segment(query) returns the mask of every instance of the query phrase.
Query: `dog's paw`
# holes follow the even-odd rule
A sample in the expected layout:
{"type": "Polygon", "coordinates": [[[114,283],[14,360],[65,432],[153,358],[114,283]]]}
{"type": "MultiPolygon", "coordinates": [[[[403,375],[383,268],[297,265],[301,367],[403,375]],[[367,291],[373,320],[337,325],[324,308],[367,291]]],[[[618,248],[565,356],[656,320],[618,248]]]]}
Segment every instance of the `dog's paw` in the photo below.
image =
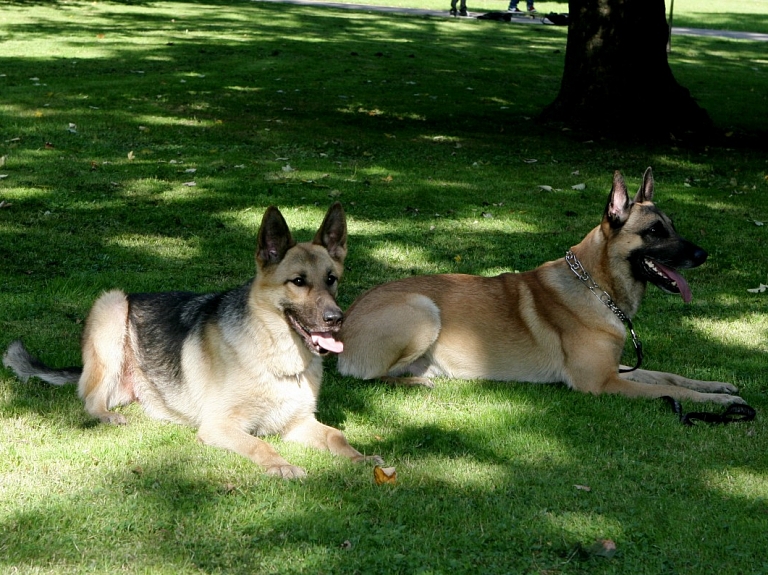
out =
{"type": "Polygon", "coordinates": [[[307,474],[305,470],[299,467],[287,464],[289,465],[275,465],[267,468],[266,473],[271,476],[279,477],[285,479],[297,479],[305,477],[307,474]]]}
{"type": "Polygon", "coordinates": [[[706,381],[692,380],[692,384],[685,387],[704,393],[721,394],[734,395],[738,395],[739,391],[737,387],[730,383],[715,381],[706,381]]]}
{"type": "Polygon", "coordinates": [[[379,466],[384,465],[384,461],[382,457],[378,455],[362,456],[362,455],[355,458],[354,457],[352,461],[356,463],[372,463],[379,466]]]}
{"type": "Polygon", "coordinates": [[[99,419],[102,423],[114,425],[127,425],[127,420],[123,414],[112,412],[107,412],[99,416],[99,419]]]}
{"type": "Polygon", "coordinates": [[[724,393],[714,393],[710,394],[704,394],[704,401],[712,402],[717,404],[726,406],[734,404],[746,404],[745,400],[738,396],[728,394],[724,393]]]}

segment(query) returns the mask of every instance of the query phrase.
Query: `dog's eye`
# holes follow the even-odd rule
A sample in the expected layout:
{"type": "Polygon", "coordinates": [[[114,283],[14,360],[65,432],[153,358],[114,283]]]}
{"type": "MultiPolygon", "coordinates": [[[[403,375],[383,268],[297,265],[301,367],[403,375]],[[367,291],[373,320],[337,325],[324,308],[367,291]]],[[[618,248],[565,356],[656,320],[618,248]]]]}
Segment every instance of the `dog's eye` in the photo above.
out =
{"type": "Polygon", "coordinates": [[[302,287],[306,285],[306,281],[304,277],[300,276],[299,276],[295,278],[289,281],[295,285],[295,286],[302,287]]]}
{"type": "Polygon", "coordinates": [[[664,238],[670,236],[667,230],[664,226],[659,223],[652,226],[646,230],[645,234],[659,238],[664,238]]]}
{"type": "Polygon", "coordinates": [[[330,286],[334,285],[338,280],[338,279],[335,275],[331,274],[329,274],[326,281],[327,285],[330,286]]]}

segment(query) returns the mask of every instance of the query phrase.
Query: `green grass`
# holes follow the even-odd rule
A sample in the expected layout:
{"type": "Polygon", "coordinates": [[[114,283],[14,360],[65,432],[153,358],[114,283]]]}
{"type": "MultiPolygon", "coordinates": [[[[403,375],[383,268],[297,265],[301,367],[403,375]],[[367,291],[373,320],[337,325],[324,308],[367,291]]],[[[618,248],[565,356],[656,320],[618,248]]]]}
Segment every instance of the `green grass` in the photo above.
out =
{"type": "Polygon", "coordinates": [[[0,348],[19,336],[52,365],[76,364],[82,320],[101,290],[227,289],[251,276],[257,227],[266,205],[278,204],[299,240],[309,239],[332,200],[341,199],[349,216],[350,253],[339,299],[344,307],[371,285],[414,273],[461,272],[484,274],[527,269],[561,255],[599,221],[614,169],[621,169],[633,188],[648,164],[656,175],[658,204],[674,218],[679,231],[711,252],[706,265],[686,273],[695,294],[691,306],[651,288],[634,324],[646,346],[647,367],[736,383],[759,414],[754,423],[684,429],[660,402],[584,396],[557,386],[439,380],[433,390],[394,389],[339,376],[328,361],[318,418],[344,429],[352,444],[398,468],[398,485],[376,487],[370,468],[270,439],[290,461],[309,470],[302,482],[270,480],[244,458],[197,444],[192,429],[151,421],[135,405],[125,411],[132,424],[121,429],[93,424],[72,389],[20,383],[0,370],[0,571],[26,574],[71,573],[760,573],[768,571],[763,535],[768,529],[768,430],[766,426],[766,296],[745,291],[768,281],[764,252],[768,164],[760,140],[768,130],[764,43],[680,37],[670,57],[673,72],[730,135],[721,146],[684,141],[651,147],[586,141],[577,134],[537,123],[534,116],[557,95],[566,41],[563,28],[392,16],[248,2],[46,3],[0,2],[0,176],[0,323],[0,348]],[[611,560],[585,551],[598,539],[614,540],[618,551],[611,560]]]}

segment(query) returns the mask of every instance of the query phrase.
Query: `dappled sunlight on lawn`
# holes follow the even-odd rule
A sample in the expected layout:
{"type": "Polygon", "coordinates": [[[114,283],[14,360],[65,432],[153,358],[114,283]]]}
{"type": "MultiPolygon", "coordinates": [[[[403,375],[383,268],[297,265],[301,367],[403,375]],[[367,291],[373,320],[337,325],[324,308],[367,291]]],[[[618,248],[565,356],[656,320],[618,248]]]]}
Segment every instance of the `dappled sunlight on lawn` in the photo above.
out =
{"type": "Polygon", "coordinates": [[[168,261],[186,261],[201,257],[201,250],[194,240],[164,236],[144,234],[123,234],[115,237],[105,239],[105,246],[114,246],[130,250],[148,256],[162,259],[168,261]]]}

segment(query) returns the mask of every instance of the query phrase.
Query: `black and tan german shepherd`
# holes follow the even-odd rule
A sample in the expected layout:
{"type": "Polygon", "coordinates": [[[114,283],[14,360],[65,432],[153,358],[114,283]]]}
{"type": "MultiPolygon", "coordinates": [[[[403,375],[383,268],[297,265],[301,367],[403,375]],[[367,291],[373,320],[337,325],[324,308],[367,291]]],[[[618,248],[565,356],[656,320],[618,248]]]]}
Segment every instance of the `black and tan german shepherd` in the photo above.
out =
{"type": "Polygon", "coordinates": [[[431,377],[502,380],[550,383],[563,382],[574,389],[593,394],[616,393],[628,396],[662,397],[721,403],[744,403],[732,384],[694,380],[674,374],[643,370],[620,374],[620,359],[627,334],[622,320],[633,318],[649,282],[690,302],[691,290],[676,268],[693,268],[706,261],[707,252],[677,234],[670,219],[653,204],[654,181],[649,167],[634,201],[630,200],[623,177],[616,171],[602,222],[563,258],[545,264],[529,272],[486,277],[455,274],[411,277],[378,286],[360,296],[347,312],[340,336],[345,348],[338,358],[339,372],[364,379],[384,379],[395,383],[431,385],[431,377]]]}
{"type": "Polygon", "coordinates": [[[2,361],[24,381],[34,376],[56,385],[79,381],[79,392],[88,413],[106,423],[125,424],[125,417],[111,409],[138,400],[150,416],[196,427],[201,442],[237,452],[262,466],[268,474],[289,478],[305,476],[305,470],[288,463],[268,444],[253,435],[279,434],[284,438],[360,461],[368,459],[381,463],[379,456],[366,457],[350,446],[341,431],[319,423],[314,416],[322,377],[322,355],[343,350],[336,336],[344,318],[335,298],[347,250],[346,218],[340,203],[332,204],[312,242],[297,244],[277,207],[266,209],[258,235],[255,278],[241,287],[223,293],[199,294],[180,292],[128,294],[118,290],[105,293],[95,302],[86,323],[82,341],[83,368],[51,369],[29,354],[20,341],[12,342],[2,361]]]}

